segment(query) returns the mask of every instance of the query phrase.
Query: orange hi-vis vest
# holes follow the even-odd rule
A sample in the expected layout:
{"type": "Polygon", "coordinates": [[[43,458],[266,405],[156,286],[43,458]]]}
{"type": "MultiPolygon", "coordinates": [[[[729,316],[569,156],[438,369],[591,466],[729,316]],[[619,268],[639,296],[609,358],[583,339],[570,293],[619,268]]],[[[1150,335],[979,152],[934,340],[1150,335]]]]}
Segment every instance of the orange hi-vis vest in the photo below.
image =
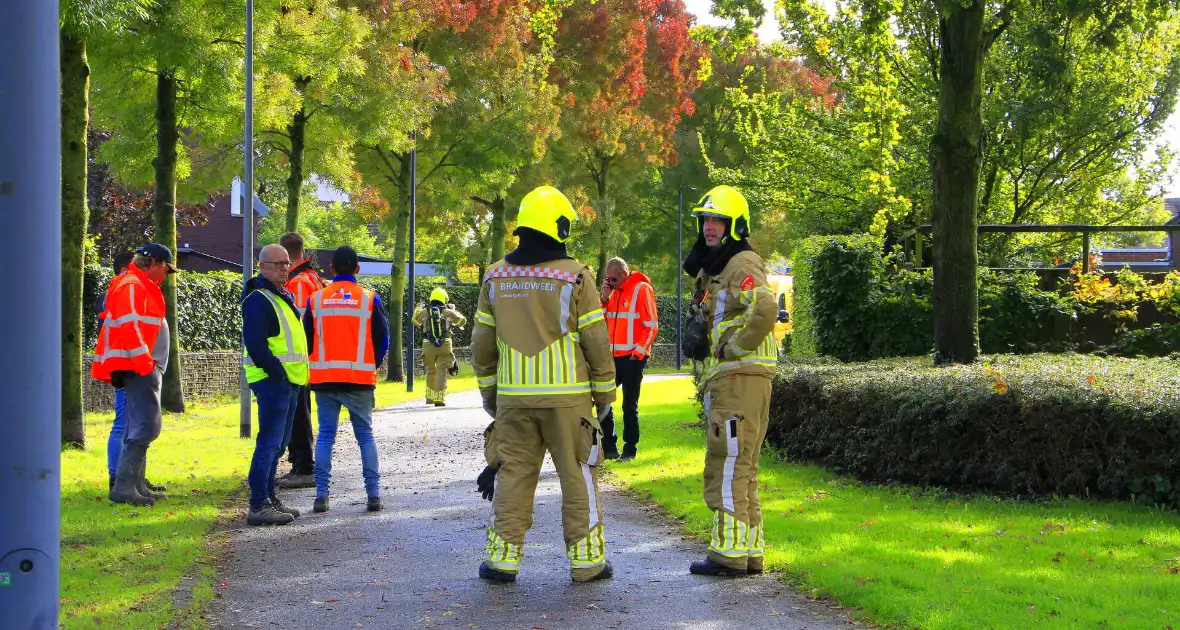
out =
{"type": "MultiPolygon", "coordinates": [[[[306,309],[308,301],[315,292],[328,285],[315,270],[309,268],[289,278],[284,287],[293,295],[297,313],[301,318],[306,309]]],[[[302,265],[308,261],[306,259],[295,264],[295,268],[302,265]]]]}
{"type": "Polygon", "coordinates": [[[315,343],[309,355],[310,384],[335,383],[350,383],[376,386],[377,370],[370,323],[373,315],[374,293],[355,283],[345,281],[332,283],[312,295],[310,305],[315,327],[315,343]]]}
{"type": "Polygon", "coordinates": [[[646,275],[632,271],[619,289],[613,291],[604,306],[612,352],[615,357],[635,356],[639,360],[650,356],[658,331],[658,318],[653,289],[646,275]]]}
{"type": "Polygon", "coordinates": [[[97,342],[91,368],[91,377],[109,383],[112,373],[118,371],[131,371],[139,375],[149,374],[156,367],[151,356],[166,314],[166,307],[161,289],[141,270],[132,263],[127,272],[115,277],[107,291],[102,329],[97,342]]]}

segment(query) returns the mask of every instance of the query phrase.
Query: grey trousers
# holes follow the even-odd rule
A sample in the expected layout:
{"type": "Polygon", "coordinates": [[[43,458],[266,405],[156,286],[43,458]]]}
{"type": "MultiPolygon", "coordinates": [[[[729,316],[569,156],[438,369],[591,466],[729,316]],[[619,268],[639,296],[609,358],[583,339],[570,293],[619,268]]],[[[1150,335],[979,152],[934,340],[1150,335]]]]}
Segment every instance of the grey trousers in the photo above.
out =
{"type": "Polygon", "coordinates": [[[124,391],[126,398],[126,430],[123,444],[135,444],[146,448],[160,435],[162,427],[161,398],[162,373],[157,369],[146,375],[138,375],[124,380],[124,391]]]}

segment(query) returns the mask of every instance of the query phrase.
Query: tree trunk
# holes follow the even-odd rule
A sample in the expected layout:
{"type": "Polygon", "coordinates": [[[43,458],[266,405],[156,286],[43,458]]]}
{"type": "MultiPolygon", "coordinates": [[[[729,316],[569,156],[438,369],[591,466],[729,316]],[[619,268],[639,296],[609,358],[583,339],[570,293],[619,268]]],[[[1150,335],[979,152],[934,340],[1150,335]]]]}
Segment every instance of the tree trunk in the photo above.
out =
{"type": "MultiPolygon", "coordinates": [[[[153,207],[155,219],[155,241],[169,248],[176,255],[176,169],[179,138],[176,104],[177,96],[177,82],[170,72],[160,71],[157,75],[157,98],[156,111],[157,133],[157,155],[153,161],[155,173],[155,194],[153,207]]],[[[180,344],[177,315],[177,283],[175,275],[169,275],[162,285],[167,309],[166,315],[170,337],[168,368],[164,375],[161,400],[162,408],[171,412],[184,412],[185,406],[181,379],[180,344]]],[[[244,213],[250,217],[249,193],[247,193],[247,209],[244,213]]]]}
{"type": "Polygon", "coordinates": [[[291,143],[291,148],[289,156],[289,175],[286,181],[287,187],[287,199],[286,228],[288,232],[298,232],[299,209],[301,194],[304,179],[303,164],[307,118],[303,107],[294,114],[292,121],[287,128],[291,143]]]}
{"type": "Polygon", "coordinates": [[[492,215],[491,228],[491,240],[490,257],[492,262],[496,262],[504,258],[505,254],[506,226],[506,202],[501,194],[497,194],[490,207],[492,215]]]}
{"type": "Polygon", "coordinates": [[[403,382],[405,360],[403,348],[404,308],[406,285],[406,277],[405,273],[408,250],[409,228],[409,193],[411,184],[409,154],[399,155],[400,167],[398,176],[400,180],[398,206],[394,219],[394,240],[393,259],[391,267],[391,292],[388,307],[388,317],[390,328],[389,370],[387,378],[388,382],[403,382]]]}
{"type": "Polygon", "coordinates": [[[984,52],[984,4],[976,0],[967,8],[957,1],[943,4],[940,20],[941,69],[938,120],[930,151],[933,180],[933,310],[936,364],[971,363],[978,358],[977,221],[977,204],[982,151],[982,130],[981,104],[984,52]]]}
{"type": "Polygon", "coordinates": [[[84,341],[83,312],[84,244],[88,223],[87,186],[87,164],[88,96],[90,69],[88,65],[85,40],[63,30],[60,36],[62,176],[61,202],[62,222],[62,414],[61,437],[63,445],[85,447],[84,412],[84,341]]]}
{"type": "Polygon", "coordinates": [[[600,282],[605,274],[606,263],[608,256],[608,242],[612,219],[612,205],[606,197],[607,193],[609,168],[611,158],[602,158],[597,174],[596,182],[598,197],[595,206],[595,210],[598,215],[598,222],[600,241],[598,256],[597,278],[600,282]]]}

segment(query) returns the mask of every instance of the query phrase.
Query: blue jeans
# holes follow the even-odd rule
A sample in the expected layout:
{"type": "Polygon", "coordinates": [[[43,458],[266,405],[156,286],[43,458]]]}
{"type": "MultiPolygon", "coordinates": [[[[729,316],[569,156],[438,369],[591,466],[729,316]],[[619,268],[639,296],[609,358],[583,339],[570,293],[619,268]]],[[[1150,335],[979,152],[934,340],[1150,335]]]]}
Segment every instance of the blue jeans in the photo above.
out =
{"type": "Polygon", "coordinates": [[[250,488],[250,508],[255,511],[261,509],[266,500],[275,496],[277,467],[281,455],[290,441],[299,391],[299,387],[285,380],[276,382],[268,378],[249,385],[257,400],[258,414],[258,427],[255,450],[252,459],[248,476],[248,484],[250,488]]]}
{"type": "Polygon", "coordinates": [[[126,428],[126,396],[122,387],[114,390],[114,406],[115,416],[107,444],[108,469],[110,476],[114,477],[122,450],[122,445],[126,428]]]}
{"type": "Polygon", "coordinates": [[[337,432],[340,410],[342,406],[348,409],[353,429],[361,454],[363,475],[367,496],[373,498],[380,497],[379,482],[380,478],[377,449],[372,430],[372,413],[374,406],[374,390],[361,390],[357,391],[315,391],[318,410],[318,422],[319,428],[315,453],[315,479],[317,487],[316,498],[326,498],[329,494],[332,464],[332,452],[337,432]]]}

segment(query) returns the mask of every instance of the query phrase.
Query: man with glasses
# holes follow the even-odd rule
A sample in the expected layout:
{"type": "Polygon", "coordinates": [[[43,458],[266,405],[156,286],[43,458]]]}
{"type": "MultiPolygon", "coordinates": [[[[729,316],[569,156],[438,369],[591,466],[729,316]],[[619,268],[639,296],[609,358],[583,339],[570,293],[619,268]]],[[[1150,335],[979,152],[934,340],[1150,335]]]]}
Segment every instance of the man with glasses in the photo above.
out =
{"type": "Polygon", "coordinates": [[[623,450],[621,458],[618,450],[613,408],[602,421],[604,457],[608,459],[618,459],[622,462],[631,461],[636,455],[640,434],[638,412],[638,403],[644,370],[658,332],[658,317],[653,288],[648,277],[639,271],[631,272],[625,260],[616,257],[608,261],[601,295],[614,359],[617,385],[622,388],[623,424],[623,450]]]}
{"type": "Polygon", "coordinates": [[[299,516],[298,510],[284,506],[276,495],[276,475],[279,459],[290,441],[300,388],[309,382],[307,343],[292,296],[284,287],[292,260],[281,245],[273,244],[262,248],[259,259],[260,273],[246,283],[242,299],[244,362],[247,381],[256,398],[258,409],[258,428],[255,449],[249,471],[250,502],[248,525],[286,525],[299,516]]]}

